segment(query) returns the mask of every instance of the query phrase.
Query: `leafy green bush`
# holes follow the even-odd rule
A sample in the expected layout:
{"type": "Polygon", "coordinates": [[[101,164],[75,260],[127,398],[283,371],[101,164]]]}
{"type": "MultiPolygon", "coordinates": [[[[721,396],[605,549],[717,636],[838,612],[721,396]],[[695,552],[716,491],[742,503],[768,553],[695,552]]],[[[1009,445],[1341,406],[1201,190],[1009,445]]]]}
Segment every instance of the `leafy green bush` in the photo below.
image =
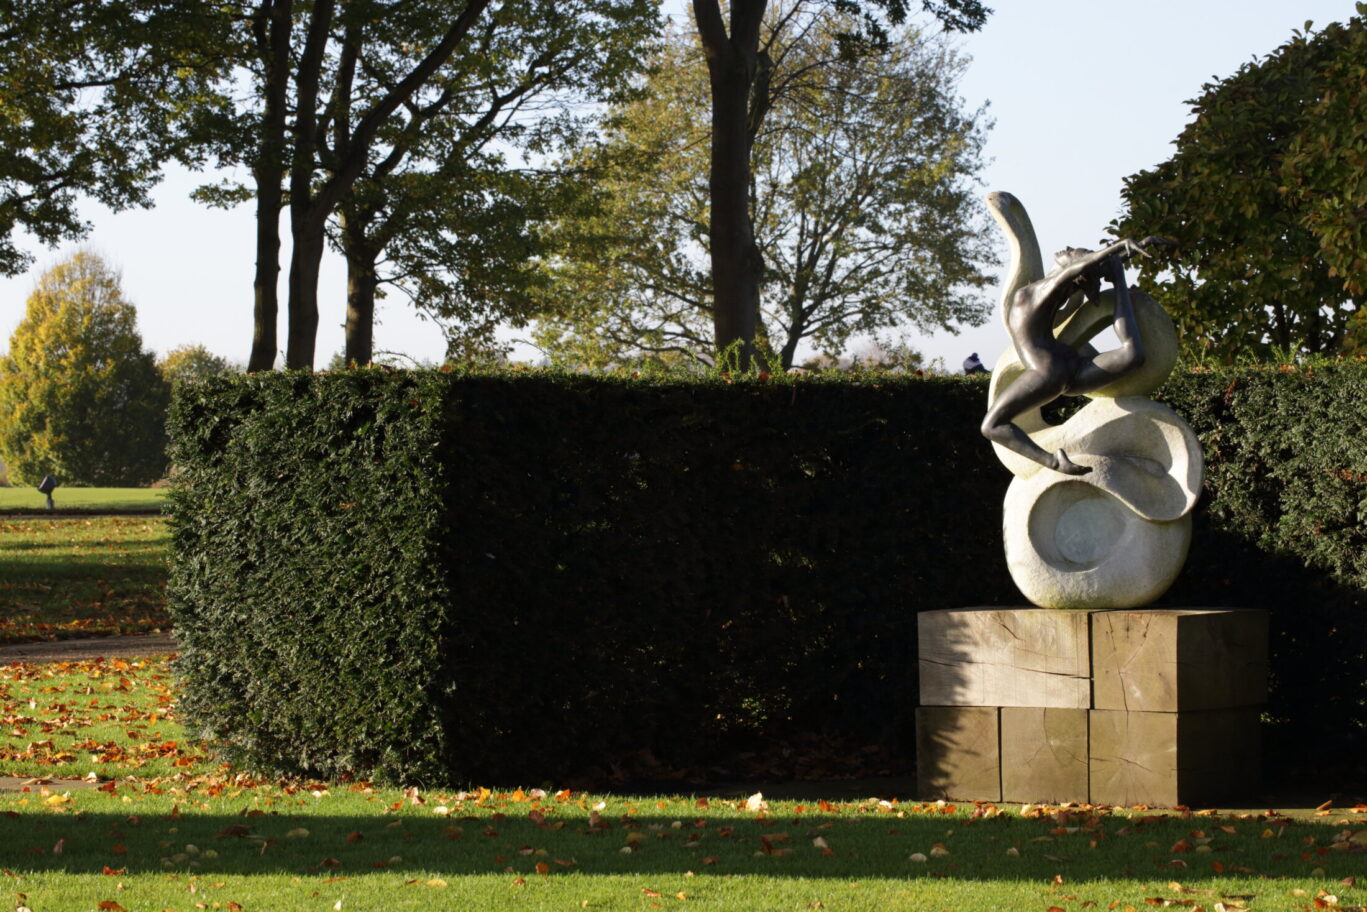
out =
{"type": "MultiPolygon", "coordinates": [[[[909,759],[915,690],[915,613],[926,609],[1021,602],[1005,571],[998,526],[1008,476],[978,433],[986,383],[964,378],[637,379],[534,372],[357,372],[226,377],[181,388],[172,410],[173,456],[183,483],[174,491],[172,609],[183,645],[186,716],[247,763],[295,773],[355,773],[405,781],[532,781],[639,763],[642,749],[673,768],[708,764],[746,745],[777,744],[811,731],[901,750],[909,759]]],[[[1304,374],[1245,370],[1175,376],[1162,395],[1197,428],[1207,450],[1208,484],[1190,564],[1165,604],[1265,607],[1274,610],[1274,735],[1318,737],[1331,717],[1338,735],[1363,735],[1367,559],[1362,550],[1367,419],[1357,413],[1367,372],[1354,365],[1304,374]]]]}
{"type": "Polygon", "coordinates": [[[1272,368],[1237,367],[1172,377],[1161,397],[1188,420],[1202,440],[1207,470],[1204,498],[1197,511],[1192,550],[1183,574],[1163,601],[1167,604],[1261,607],[1272,612],[1272,688],[1269,709],[1277,724],[1267,732],[1277,751],[1303,755],[1307,744],[1367,744],[1367,409],[1367,365],[1350,360],[1336,365],[1272,368]]]}
{"type": "Polygon", "coordinates": [[[644,748],[673,766],[700,763],[740,737],[821,729],[907,744],[915,691],[915,611],[1011,596],[997,537],[997,510],[1007,479],[976,432],[982,385],[958,380],[799,381],[635,380],[549,374],[347,372],[322,375],[265,375],[220,379],[180,390],[170,423],[183,484],[174,494],[172,608],[182,640],[186,715],[243,759],[286,770],[334,773],[348,768],[393,777],[540,776],[609,765],[644,748]]]}

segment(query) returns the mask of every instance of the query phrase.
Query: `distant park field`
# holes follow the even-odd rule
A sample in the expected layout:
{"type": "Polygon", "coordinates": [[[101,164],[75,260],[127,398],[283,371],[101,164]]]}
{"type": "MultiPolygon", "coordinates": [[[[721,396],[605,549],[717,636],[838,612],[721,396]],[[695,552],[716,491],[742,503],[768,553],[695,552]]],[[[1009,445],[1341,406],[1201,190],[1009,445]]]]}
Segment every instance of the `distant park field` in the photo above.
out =
{"type": "MultiPolygon", "coordinates": [[[[166,488],[109,488],[87,487],[58,487],[53,495],[55,506],[58,510],[77,509],[84,511],[150,511],[158,509],[164,502],[167,492],[166,488]]],[[[33,487],[16,485],[0,488],[0,512],[33,511],[46,511],[46,498],[33,487]]]]}

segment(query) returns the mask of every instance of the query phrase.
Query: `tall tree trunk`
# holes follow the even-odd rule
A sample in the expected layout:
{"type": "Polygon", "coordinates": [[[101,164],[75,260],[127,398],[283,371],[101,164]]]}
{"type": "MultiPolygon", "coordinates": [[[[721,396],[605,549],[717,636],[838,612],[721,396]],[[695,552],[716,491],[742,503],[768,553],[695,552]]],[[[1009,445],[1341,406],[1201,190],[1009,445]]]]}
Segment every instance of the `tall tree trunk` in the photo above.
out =
{"type": "Polygon", "coordinates": [[[292,0],[262,0],[253,22],[254,37],[263,62],[265,85],[265,102],[262,120],[262,136],[255,169],[257,203],[256,220],[256,267],[254,279],[254,334],[248,368],[250,372],[272,370],[277,353],[278,283],[280,264],[280,235],[279,222],[283,196],[286,107],[289,70],[290,33],[292,24],[292,0]]]}
{"type": "Polygon", "coordinates": [[[325,226],[332,204],[323,205],[313,197],[312,183],[317,163],[317,104],[322,74],[335,6],[335,0],[315,0],[310,17],[307,35],[296,72],[296,107],[293,156],[290,172],[290,211],[293,248],[288,283],[288,317],[289,331],[286,355],[286,369],[312,371],[318,321],[318,279],[325,242],[325,226]]]}
{"type": "Polygon", "coordinates": [[[750,209],[750,96],[757,72],[759,31],[766,4],[765,0],[732,0],[730,35],[723,23],[718,0],[694,0],[695,17],[708,64],[712,109],[709,234],[714,300],[714,337],[719,355],[738,343],[739,369],[749,369],[754,352],[754,341],[764,263],[754,238],[750,209]]]}
{"type": "Polygon", "coordinates": [[[344,208],[341,220],[341,241],[347,264],[347,316],[345,328],[345,362],[365,366],[373,361],[373,325],[378,275],[376,265],[380,251],[367,240],[367,225],[361,216],[354,213],[347,213],[344,208]]]}
{"type": "Polygon", "coordinates": [[[319,218],[311,213],[307,213],[292,226],[293,247],[288,282],[288,319],[289,329],[285,368],[292,370],[312,370],[314,362],[317,330],[319,320],[318,303],[318,282],[326,238],[325,231],[325,217],[319,218]]]}
{"type": "Polygon", "coordinates": [[[748,113],[748,77],[743,70],[726,74],[731,78],[713,79],[713,127],[709,189],[711,200],[709,238],[714,290],[714,334],[719,354],[739,342],[740,370],[748,369],[753,353],[763,261],[754,238],[749,203],[750,161],[747,131],[748,113]]]}

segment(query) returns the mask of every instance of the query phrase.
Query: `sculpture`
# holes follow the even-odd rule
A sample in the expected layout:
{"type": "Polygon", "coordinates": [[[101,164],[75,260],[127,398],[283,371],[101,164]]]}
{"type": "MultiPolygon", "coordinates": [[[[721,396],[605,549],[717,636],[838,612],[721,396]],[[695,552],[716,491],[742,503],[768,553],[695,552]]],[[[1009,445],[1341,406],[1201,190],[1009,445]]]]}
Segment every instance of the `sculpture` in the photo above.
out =
{"type": "Polygon", "coordinates": [[[1003,525],[1007,562],[1014,581],[1030,602],[1051,608],[1120,608],[1141,606],[1162,594],[1180,571],[1190,542],[1190,514],[1200,490],[1203,468],[1199,444],[1187,424],[1168,408],[1145,398],[1165,380],[1177,357],[1176,333],[1170,318],[1152,298],[1125,285],[1123,259],[1162,239],[1122,240],[1096,252],[1069,247],[1057,255],[1055,271],[1045,276],[1036,235],[1022,204],[1008,192],[989,193],[988,207],[1007,235],[1013,258],[1002,296],[1003,317],[1014,343],[998,360],[989,391],[989,409],[981,429],[1014,477],[1005,499],[1003,525]],[[1047,423],[1040,408],[1068,393],[1087,395],[1092,401],[1059,426],[1047,423]],[[1089,340],[1113,325],[1120,340],[1119,348],[1099,354],[1089,340]]]}

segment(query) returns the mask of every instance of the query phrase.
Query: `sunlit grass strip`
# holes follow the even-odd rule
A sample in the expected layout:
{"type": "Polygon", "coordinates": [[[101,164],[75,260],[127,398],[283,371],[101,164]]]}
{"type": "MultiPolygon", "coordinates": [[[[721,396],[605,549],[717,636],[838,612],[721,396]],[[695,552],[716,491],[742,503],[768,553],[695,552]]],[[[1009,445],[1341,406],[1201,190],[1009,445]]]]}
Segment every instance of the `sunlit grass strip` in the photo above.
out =
{"type": "Polygon", "coordinates": [[[1294,820],[1274,815],[1160,814],[1089,809],[961,807],[882,801],[793,803],[672,796],[606,796],[533,790],[438,793],[373,789],[366,785],[254,785],[225,776],[184,776],[151,782],[117,782],[114,791],[64,794],[52,789],[0,796],[0,863],[32,909],[82,909],[113,901],[127,910],[206,907],[254,909],[405,908],[795,909],[1137,909],[1166,905],[1209,910],[1355,908],[1367,892],[1350,882],[1367,855],[1367,815],[1350,811],[1294,820]]]}
{"type": "Polygon", "coordinates": [[[166,659],[114,660],[80,663],[17,664],[0,667],[0,774],[14,776],[76,778],[92,775],[103,780],[124,776],[157,777],[182,772],[204,773],[218,768],[205,747],[189,738],[174,717],[174,685],[166,659]]]}
{"type": "MultiPolygon", "coordinates": [[[[59,486],[53,495],[55,505],[58,510],[74,509],[87,510],[127,510],[154,511],[160,508],[166,500],[167,488],[89,488],[59,486]]],[[[0,511],[23,511],[46,512],[46,497],[30,485],[13,485],[8,487],[0,487],[0,511]]]]}
{"type": "Polygon", "coordinates": [[[0,516],[0,643],[139,632],[165,628],[169,621],[165,611],[168,534],[165,518],[157,516],[125,516],[49,519],[0,516]]]}

